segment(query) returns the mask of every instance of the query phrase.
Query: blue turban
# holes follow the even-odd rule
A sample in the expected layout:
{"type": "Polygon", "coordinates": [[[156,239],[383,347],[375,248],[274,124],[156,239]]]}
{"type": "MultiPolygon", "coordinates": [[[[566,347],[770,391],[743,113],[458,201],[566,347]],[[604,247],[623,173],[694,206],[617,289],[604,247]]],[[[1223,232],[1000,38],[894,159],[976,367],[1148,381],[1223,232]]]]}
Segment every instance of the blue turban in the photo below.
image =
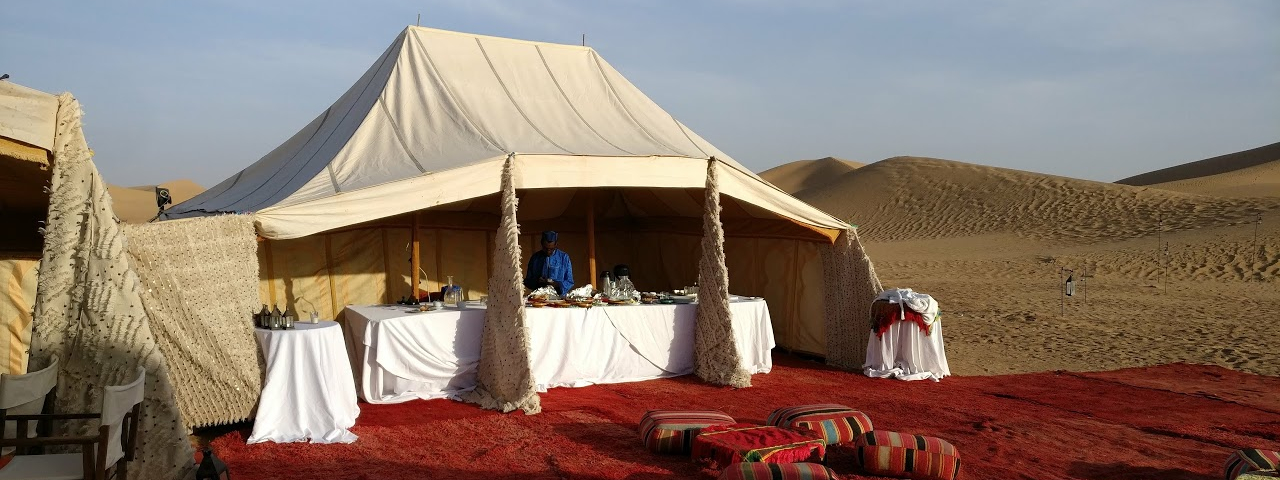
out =
{"type": "Polygon", "coordinates": [[[541,238],[542,242],[556,242],[558,238],[557,232],[553,231],[542,231],[541,238]]]}

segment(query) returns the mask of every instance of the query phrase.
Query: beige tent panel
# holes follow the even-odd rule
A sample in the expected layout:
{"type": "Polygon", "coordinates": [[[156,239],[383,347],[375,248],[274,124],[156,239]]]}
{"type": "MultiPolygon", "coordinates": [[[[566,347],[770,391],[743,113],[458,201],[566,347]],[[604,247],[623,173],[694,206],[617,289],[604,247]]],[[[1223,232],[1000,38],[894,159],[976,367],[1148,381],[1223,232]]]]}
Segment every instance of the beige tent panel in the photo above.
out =
{"type": "MultiPolygon", "coordinates": [[[[265,266],[270,255],[272,268],[261,268],[263,279],[260,292],[264,303],[292,304],[304,318],[315,309],[325,318],[339,318],[345,305],[391,303],[410,293],[410,229],[402,225],[411,221],[399,216],[389,222],[288,240],[266,240],[260,243],[259,256],[265,266]]],[[[825,351],[825,328],[822,321],[822,270],[818,250],[824,243],[795,239],[734,236],[726,238],[726,253],[730,276],[730,290],[735,294],[764,297],[769,303],[778,343],[782,348],[822,355],[825,351]]],[[[607,270],[620,263],[629,265],[634,283],[643,290],[662,291],[692,285],[696,279],[700,237],[697,233],[638,231],[602,231],[597,234],[597,270],[607,270]]],[[[492,232],[473,228],[419,228],[423,291],[439,291],[446,276],[453,275],[455,283],[464,287],[470,300],[484,295],[491,266],[492,232]]],[[[573,260],[576,285],[594,284],[597,273],[588,271],[585,231],[560,231],[560,245],[573,260]]],[[[538,231],[525,228],[520,240],[524,260],[540,247],[538,231]]],[[[420,226],[447,218],[477,221],[465,215],[433,215],[423,212],[420,226]]]]}
{"type": "Polygon", "coordinates": [[[0,317],[5,333],[5,341],[0,343],[0,373],[9,374],[26,374],[32,324],[32,313],[35,301],[39,260],[20,258],[2,258],[0,262],[0,281],[4,282],[0,294],[0,317]]]}
{"type": "Polygon", "coordinates": [[[48,169],[50,161],[50,154],[47,150],[18,141],[7,138],[0,137],[0,157],[7,157],[6,159],[29,162],[37,164],[42,169],[48,169]]]}
{"type": "MultiPolygon", "coordinates": [[[[622,198],[624,209],[633,216],[679,216],[697,219],[701,213],[701,189],[705,180],[705,160],[682,157],[596,157],[565,155],[517,155],[513,167],[515,185],[521,192],[521,220],[564,218],[565,213],[585,208],[579,189],[608,189],[629,192],[622,198]],[[690,198],[677,198],[681,189],[690,198]]],[[[423,210],[468,211],[497,214],[496,201],[498,171],[505,157],[497,157],[477,164],[417,176],[298,203],[276,205],[255,213],[260,235],[272,239],[290,239],[423,210]]],[[[749,175],[724,162],[724,197],[735,199],[734,203],[725,205],[725,218],[783,219],[829,242],[846,226],[841,222],[749,175]]]]}

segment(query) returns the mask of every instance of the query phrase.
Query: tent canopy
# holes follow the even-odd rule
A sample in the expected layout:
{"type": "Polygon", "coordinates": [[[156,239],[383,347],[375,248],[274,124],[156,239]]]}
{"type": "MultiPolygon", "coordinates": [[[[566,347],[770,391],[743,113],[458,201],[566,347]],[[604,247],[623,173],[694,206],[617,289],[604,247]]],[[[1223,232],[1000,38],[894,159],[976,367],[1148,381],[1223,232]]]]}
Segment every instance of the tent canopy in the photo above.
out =
{"type": "MultiPolygon", "coordinates": [[[[673,118],[588,47],[522,41],[409,26],[344,96],[297,134],[252,165],[200,195],[169,209],[167,217],[178,218],[223,213],[254,212],[261,236],[272,239],[290,239],[414,211],[452,205],[498,193],[501,164],[513,154],[515,188],[525,190],[600,187],[650,189],[645,198],[675,198],[680,190],[704,187],[707,158],[721,163],[721,193],[738,201],[747,216],[792,224],[829,241],[848,225],[768,184],[673,118]]],[[[677,212],[685,200],[675,200],[677,212]]]]}

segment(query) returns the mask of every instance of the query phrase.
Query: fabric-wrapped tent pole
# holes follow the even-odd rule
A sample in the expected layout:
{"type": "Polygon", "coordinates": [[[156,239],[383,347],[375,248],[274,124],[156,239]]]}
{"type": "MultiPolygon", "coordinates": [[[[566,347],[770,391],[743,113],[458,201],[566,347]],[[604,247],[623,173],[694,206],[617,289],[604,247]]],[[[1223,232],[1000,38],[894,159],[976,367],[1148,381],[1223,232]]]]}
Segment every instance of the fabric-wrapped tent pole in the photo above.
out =
{"type": "Polygon", "coordinates": [[[827,346],[826,363],[847,370],[860,370],[865,362],[867,348],[872,326],[870,311],[873,300],[883,289],[869,257],[864,250],[854,226],[841,233],[834,244],[822,249],[824,273],[825,321],[827,346]]]}
{"type": "Polygon", "coordinates": [[[541,412],[540,399],[537,394],[530,364],[530,343],[523,303],[523,285],[520,266],[521,254],[517,216],[518,203],[512,177],[514,154],[507,156],[502,172],[501,183],[501,218],[495,242],[494,270],[489,279],[488,288],[489,299],[482,331],[481,352],[475,389],[463,395],[462,399],[488,409],[496,409],[505,413],[521,408],[527,415],[541,412]]]}
{"type": "Polygon", "coordinates": [[[721,210],[717,177],[717,161],[713,156],[708,162],[704,207],[704,227],[698,273],[699,287],[695,321],[695,374],[707,382],[741,388],[750,386],[750,375],[742,366],[741,356],[734,339],[732,320],[729,305],[728,276],[724,250],[724,233],[720,218],[721,210]]]}

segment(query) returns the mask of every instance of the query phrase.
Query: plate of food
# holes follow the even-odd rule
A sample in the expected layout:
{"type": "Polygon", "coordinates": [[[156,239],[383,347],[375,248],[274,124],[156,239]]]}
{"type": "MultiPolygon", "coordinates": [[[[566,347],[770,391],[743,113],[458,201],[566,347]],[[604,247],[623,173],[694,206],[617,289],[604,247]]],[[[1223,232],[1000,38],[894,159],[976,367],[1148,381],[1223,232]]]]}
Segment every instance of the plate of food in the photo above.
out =
{"type": "Polygon", "coordinates": [[[525,305],[529,306],[527,307],[538,308],[542,308],[547,306],[547,303],[546,303],[542,301],[531,301],[525,305]]]}
{"type": "Polygon", "coordinates": [[[676,304],[691,304],[697,299],[697,295],[673,295],[669,298],[676,304]]]}

